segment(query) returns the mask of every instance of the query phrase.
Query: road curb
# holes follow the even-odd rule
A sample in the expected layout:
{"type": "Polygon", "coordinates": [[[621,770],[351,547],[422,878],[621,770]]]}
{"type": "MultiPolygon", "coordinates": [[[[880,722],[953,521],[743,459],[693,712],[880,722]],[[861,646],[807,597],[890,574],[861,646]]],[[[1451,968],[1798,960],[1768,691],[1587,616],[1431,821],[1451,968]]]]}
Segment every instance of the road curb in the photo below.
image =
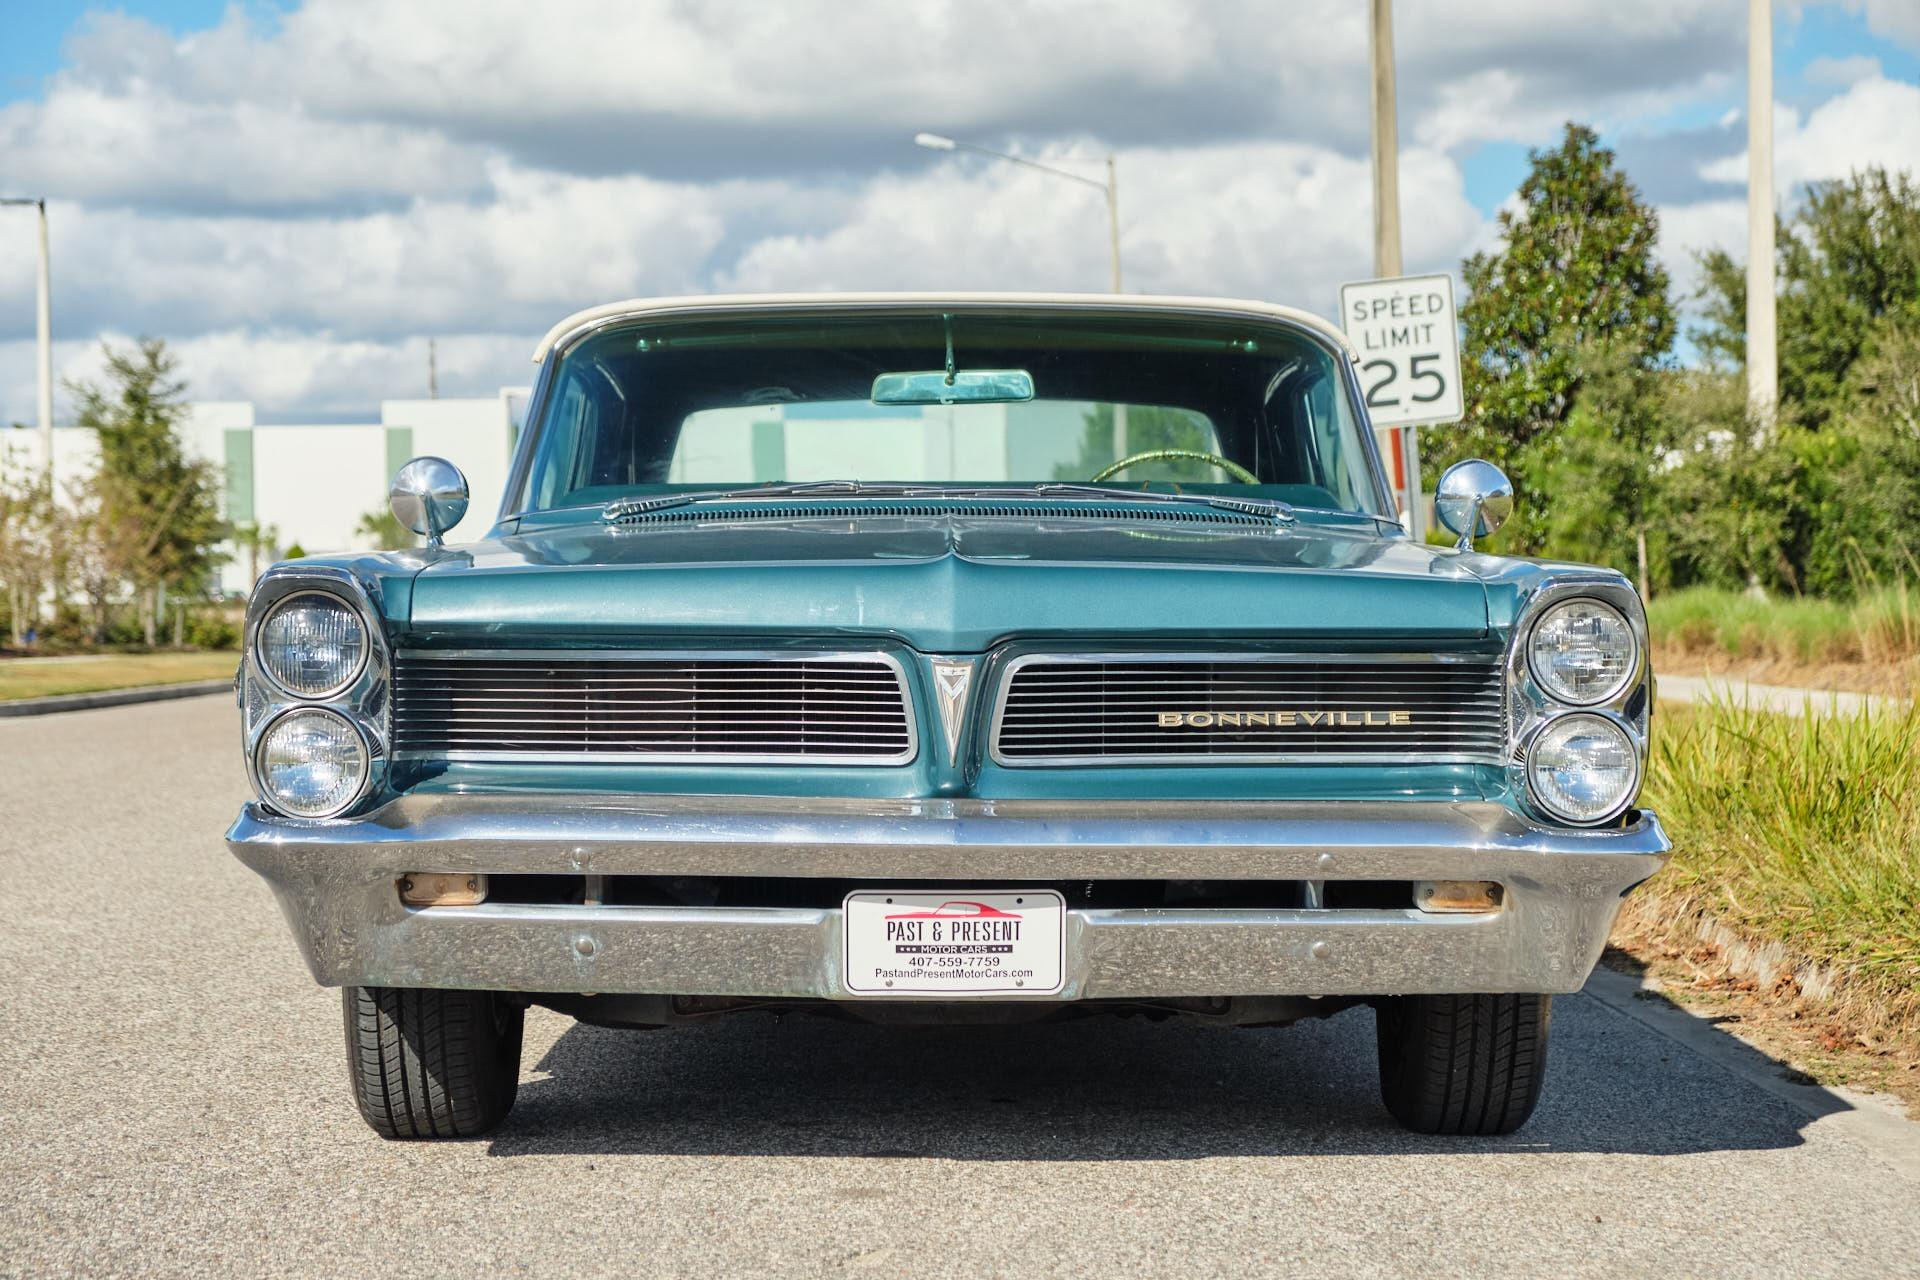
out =
{"type": "Polygon", "coordinates": [[[232,679],[217,679],[170,685],[148,686],[0,702],[0,718],[32,716],[202,696],[232,691],[232,679]]]}

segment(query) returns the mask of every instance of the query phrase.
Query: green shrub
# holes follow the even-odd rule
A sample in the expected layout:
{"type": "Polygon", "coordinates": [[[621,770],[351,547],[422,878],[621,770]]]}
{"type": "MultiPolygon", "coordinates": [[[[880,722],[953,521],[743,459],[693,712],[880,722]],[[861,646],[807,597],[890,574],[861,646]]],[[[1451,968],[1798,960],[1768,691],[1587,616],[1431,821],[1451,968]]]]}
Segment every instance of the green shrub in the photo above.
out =
{"type": "Polygon", "coordinates": [[[1689,653],[1803,664],[1840,663],[1896,663],[1920,656],[1920,595],[1903,580],[1889,586],[1864,591],[1848,601],[1803,597],[1766,597],[1715,587],[1689,587],[1657,595],[1649,605],[1649,625],[1656,645],[1689,653]]]}
{"type": "Polygon", "coordinates": [[[185,629],[185,638],[188,645],[201,649],[218,650],[234,649],[238,647],[240,638],[240,627],[224,615],[216,613],[197,613],[189,615],[185,629]]]}

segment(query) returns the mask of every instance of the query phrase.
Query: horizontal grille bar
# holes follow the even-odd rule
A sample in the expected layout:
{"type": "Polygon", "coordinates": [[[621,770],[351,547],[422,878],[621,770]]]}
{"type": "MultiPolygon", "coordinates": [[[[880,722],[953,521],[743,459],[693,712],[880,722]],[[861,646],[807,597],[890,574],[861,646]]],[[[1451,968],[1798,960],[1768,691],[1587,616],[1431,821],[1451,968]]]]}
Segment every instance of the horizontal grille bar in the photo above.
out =
{"type": "Polygon", "coordinates": [[[552,757],[572,759],[890,764],[913,758],[915,737],[900,669],[884,655],[717,654],[710,657],[609,655],[583,651],[560,653],[429,653],[414,651],[396,657],[393,703],[395,753],[415,757],[552,757]]]}
{"type": "Polygon", "coordinates": [[[1360,758],[1387,761],[1500,760],[1504,744],[1504,686],[1499,660],[1291,655],[1199,655],[1175,658],[1120,655],[1098,659],[1039,656],[1015,660],[1005,678],[992,741],[995,758],[1008,765],[1111,761],[1202,762],[1360,758]]]}

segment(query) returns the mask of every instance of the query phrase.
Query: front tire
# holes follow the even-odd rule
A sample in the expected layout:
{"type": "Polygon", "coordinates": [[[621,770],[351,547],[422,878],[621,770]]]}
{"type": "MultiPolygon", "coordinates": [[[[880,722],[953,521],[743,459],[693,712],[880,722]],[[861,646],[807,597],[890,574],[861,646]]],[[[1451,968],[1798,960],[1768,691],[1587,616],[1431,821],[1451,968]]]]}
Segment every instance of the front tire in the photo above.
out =
{"type": "Polygon", "coordinates": [[[351,1086],[362,1117],[380,1136],[391,1139],[459,1138],[482,1135],[497,1126],[511,1110],[517,1092],[525,1009],[491,992],[348,987],[343,990],[345,1029],[351,1086]]]}
{"type": "Polygon", "coordinates": [[[1552,997],[1532,994],[1403,996],[1380,1000],[1375,1006],[1382,1094],[1388,1110],[1408,1129],[1427,1134],[1494,1135],[1511,1133],[1527,1121],[1537,1102],[1545,1073],[1552,997]]]}

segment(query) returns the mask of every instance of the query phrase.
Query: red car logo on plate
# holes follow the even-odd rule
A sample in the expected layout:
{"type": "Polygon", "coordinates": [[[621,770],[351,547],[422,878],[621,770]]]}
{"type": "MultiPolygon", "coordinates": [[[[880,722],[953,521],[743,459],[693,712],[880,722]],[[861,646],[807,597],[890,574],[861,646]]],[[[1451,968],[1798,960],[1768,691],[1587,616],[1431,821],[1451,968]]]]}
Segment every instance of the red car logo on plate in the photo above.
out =
{"type": "Polygon", "coordinates": [[[916,919],[1020,919],[1020,913],[1003,911],[981,902],[961,900],[944,902],[935,909],[890,914],[884,918],[891,920],[916,919]]]}

